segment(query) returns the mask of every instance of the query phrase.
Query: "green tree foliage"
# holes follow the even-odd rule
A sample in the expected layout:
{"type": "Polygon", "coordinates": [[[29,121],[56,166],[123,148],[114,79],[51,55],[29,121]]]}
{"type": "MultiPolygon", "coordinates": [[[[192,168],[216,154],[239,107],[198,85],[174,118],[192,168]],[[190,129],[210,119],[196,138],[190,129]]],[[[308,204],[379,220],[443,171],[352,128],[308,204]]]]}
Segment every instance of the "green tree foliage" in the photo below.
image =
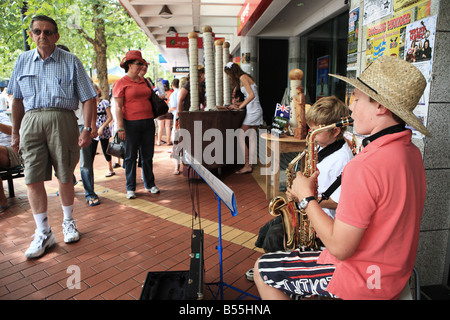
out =
{"type": "MultiPolygon", "coordinates": [[[[106,76],[107,69],[119,65],[120,61],[127,51],[133,49],[142,50],[144,57],[149,61],[157,61],[158,51],[117,0],[49,0],[45,1],[35,0],[27,0],[27,10],[22,18],[21,10],[24,6],[24,1],[12,1],[0,0],[0,15],[2,22],[0,26],[0,79],[8,79],[18,55],[24,51],[24,44],[23,29],[28,33],[30,23],[32,16],[41,14],[50,16],[58,23],[60,36],[59,44],[64,44],[75,54],[80,58],[90,75],[97,69],[100,86],[104,91],[107,87],[106,76]]],[[[36,46],[28,37],[28,44],[32,49],[36,46]]]]}
{"type": "Polygon", "coordinates": [[[23,52],[23,37],[22,33],[21,8],[20,4],[16,1],[12,1],[0,0],[0,15],[2,23],[0,23],[0,79],[8,79],[15,61],[20,53],[23,52]]]}

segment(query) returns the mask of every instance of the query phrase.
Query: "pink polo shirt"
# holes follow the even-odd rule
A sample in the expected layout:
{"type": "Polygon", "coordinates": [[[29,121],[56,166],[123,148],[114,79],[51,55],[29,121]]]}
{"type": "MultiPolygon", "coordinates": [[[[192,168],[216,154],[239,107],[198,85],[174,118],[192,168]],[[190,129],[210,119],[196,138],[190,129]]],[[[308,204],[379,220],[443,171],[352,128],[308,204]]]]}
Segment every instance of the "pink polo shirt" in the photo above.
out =
{"type": "Polygon", "coordinates": [[[421,153],[411,141],[411,130],[383,136],[370,143],[345,167],[342,178],[341,194],[335,218],[349,225],[365,229],[365,232],[354,254],[343,261],[339,261],[325,249],[320,256],[318,262],[326,264],[332,263],[337,268],[326,290],[343,299],[397,299],[412,273],[418,245],[420,222],[425,200],[426,182],[421,153]]]}

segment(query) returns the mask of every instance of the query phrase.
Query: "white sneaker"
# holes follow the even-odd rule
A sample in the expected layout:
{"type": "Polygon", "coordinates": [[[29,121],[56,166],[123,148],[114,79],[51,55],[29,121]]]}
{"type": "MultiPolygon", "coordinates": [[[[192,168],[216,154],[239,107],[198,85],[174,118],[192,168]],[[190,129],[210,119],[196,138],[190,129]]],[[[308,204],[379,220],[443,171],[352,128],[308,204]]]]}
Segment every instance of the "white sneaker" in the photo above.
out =
{"type": "Polygon", "coordinates": [[[127,191],[127,199],[135,199],[136,197],[135,191],[127,191]]]}
{"type": "Polygon", "coordinates": [[[30,245],[30,246],[25,253],[25,257],[29,259],[36,258],[42,256],[45,252],[46,248],[48,248],[52,246],[56,243],[56,240],[51,230],[47,233],[43,233],[39,230],[35,230],[35,234],[33,236],[34,238],[30,245]]]}
{"type": "Polygon", "coordinates": [[[254,269],[252,268],[248,270],[245,274],[245,275],[247,279],[248,280],[254,282],[254,269]]]}
{"type": "Polygon", "coordinates": [[[78,231],[77,230],[75,222],[72,218],[71,220],[64,220],[62,226],[63,227],[64,241],[65,243],[69,243],[74,242],[79,240],[80,236],[78,231]]]}
{"type": "Polygon", "coordinates": [[[158,187],[154,186],[153,187],[149,188],[151,189],[145,188],[145,190],[154,194],[160,193],[160,191],[158,187]]]}

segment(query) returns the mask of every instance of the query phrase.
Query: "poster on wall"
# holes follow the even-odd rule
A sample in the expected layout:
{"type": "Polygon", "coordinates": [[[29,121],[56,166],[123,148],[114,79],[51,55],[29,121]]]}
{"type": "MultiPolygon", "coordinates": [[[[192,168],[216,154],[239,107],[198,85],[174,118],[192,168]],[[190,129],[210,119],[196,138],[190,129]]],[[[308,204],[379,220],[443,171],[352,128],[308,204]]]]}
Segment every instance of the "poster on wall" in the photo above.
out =
{"type": "Polygon", "coordinates": [[[386,54],[398,56],[400,59],[405,59],[406,26],[413,22],[426,18],[430,15],[430,0],[423,0],[415,3],[415,6],[408,6],[396,12],[394,16],[380,21],[368,26],[367,29],[366,52],[366,67],[381,56],[386,54]]]}
{"type": "MultiPolygon", "coordinates": [[[[393,0],[393,14],[378,20],[367,26],[366,49],[366,67],[378,58],[384,55],[396,56],[409,62],[414,64],[423,74],[427,82],[427,86],[417,106],[413,112],[422,122],[426,127],[427,121],[428,105],[430,90],[432,65],[433,59],[436,28],[436,17],[430,17],[431,7],[431,0],[425,0],[408,1],[404,0],[393,0]]],[[[420,132],[412,129],[414,138],[424,138],[420,132]]],[[[364,1],[372,4],[376,1],[364,1]]]]}
{"type": "MultiPolygon", "coordinates": [[[[418,13],[421,14],[425,11],[428,11],[427,17],[429,15],[431,0],[412,0],[414,1],[408,0],[393,0],[393,8],[394,12],[397,12],[414,7],[418,9],[418,13]]],[[[417,20],[424,18],[419,16],[417,20]]]]}
{"type": "Polygon", "coordinates": [[[406,26],[412,22],[413,13],[408,11],[409,12],[403,12],[391,18],[368,27],[367,29],[366,58],[366,67],[378,58],[384,55],[389,55],[396,56],[404,60],[404,51],[406,26]]]}
{"type": "MultiPolygon", "coordinates": [[[[430,91],[431,78],[435,39],[436,33],[436,27],[437,17],[433,16],[415,22],[410,24],[406,27],[405,48],[405,60],[415,65],[422,73],[427,81],[427,85],[423,95],[420,100],[418,105],[413,112],[422,122],[426,126],[427,122],[428,106],[430,91]]],[[[415,130],[413,130],[414,137],[420,138],[424,136],[415,130]]]]}
{"type": "Polygon", "coordinates": [[[329,95],[328,81],[329,67],[329,56],[327,55],[317,59],[317,73],[316,94],[316,101],[321,98],[329,95]]]}
{"type": "Polygon", "coordinates": [[[367,27],[366,54],[366,67],[367,67],[378,58],[386,54],[395,56],[405,60],[406,26],[413,22],[426,18],[430,15],[430,0],[423,0],[416,2],[414,7],[410,5],[401,7],[400,4],[406,5],[404,1],[398,0],[400,1],[394,1],[394,8],[398,8],[393,17],[386,18],[367,27]]]}
{"type": "Polygon", "coordinates": [[[242,53],[241,63],[244,64],[249,64],[250,62],[251,57],[251,53],[249,52],[247,53],[242,53]]]}
{"type": "Polygon", "coordinates": [[[348,37],[348,50],[347,67],[352,67],[356,66],[357,60],[358,41],[359,37],[359,13],[360,9],[359,7],[349,12],[349,16],[348,37]]]}
{"type": "Polygon", "coordinates": [[[364,0],[363,21],[363,25],[366,25],[383,18],[387,16],[393,12],[392,0],[364,0]]]}
{"type": "Polygon", "coordinates": [[[436,16],[426,18],[413,23],[407,26],[406,30],[405,49],[406,55],[405,60],[411,62],[428,61],[432,59],[435,39],[436,29],[436,16]]]}

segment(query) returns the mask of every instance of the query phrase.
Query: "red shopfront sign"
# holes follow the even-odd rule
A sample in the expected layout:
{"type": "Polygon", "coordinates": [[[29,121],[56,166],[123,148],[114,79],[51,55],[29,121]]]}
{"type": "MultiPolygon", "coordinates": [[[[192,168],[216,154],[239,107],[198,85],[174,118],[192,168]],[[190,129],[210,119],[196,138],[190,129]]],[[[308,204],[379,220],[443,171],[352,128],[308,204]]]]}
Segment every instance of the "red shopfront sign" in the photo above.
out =
{"type": "MultiPolygon", "coordinates": [[[[187,37],[166,37],[166,47],[169,48],[189,48],[189,38],[187,37]]],[[[202,38],[198,38],[198,48],[202,48],[203,47],[203,43],[202,38]]]]}
{"type": "MultiPolygon", "coordinates": [[[[187,37],[166,37],[166,47],[169,48],[189,48],[189,38],[187,37]]],[[[200,36],[197,40],[198,48],[201,49],[203,48],[203,40],[200,36]]],[[[223,38],[214,38],[214,41],[219,40],[226,40],[223,38]]]]}
{"type": "Polygon", "coordinates": [[[237,32],[238,36],[245,36],[246,34],[261,16],[268,7],[272,2],[274,0],[246,0],[241,9],[237,17],[238,21],[238,28],[237,32]]]}

